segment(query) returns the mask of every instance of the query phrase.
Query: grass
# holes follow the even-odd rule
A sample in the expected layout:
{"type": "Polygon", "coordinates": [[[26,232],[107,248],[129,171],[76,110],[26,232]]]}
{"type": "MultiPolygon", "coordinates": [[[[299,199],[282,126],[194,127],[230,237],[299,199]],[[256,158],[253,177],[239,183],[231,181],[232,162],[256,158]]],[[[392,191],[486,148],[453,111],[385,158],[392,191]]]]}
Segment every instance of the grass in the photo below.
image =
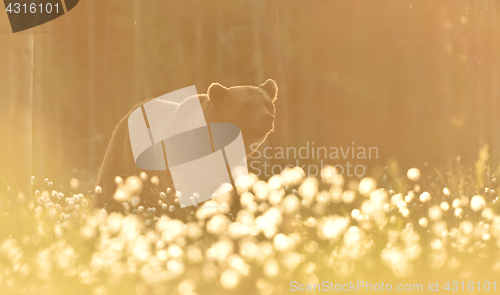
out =
{"type": "Polygon", "coordinates": [[[498,168],[495,172],[488,165],[488,149],[484,147],[473,167],[463,166],[458,159],[447,171],[414,168],[402,173],[394,161],[384,169],[362,180],[346,179],[330,167],[324,169],[320,178],[306,178],[300,168],[287,169],[264,182],[253,175],[248,176],[237,191],[200,206],[191,220],[185,222],[167,217],[172,207],[162,202],[165,192],[158,196],[160,209],[143,208],[137,201],[139,182],[152,181],[145,175],[125,180],[119,197],[124,200],[137,200],[127,205],[133,213],[125,215],[92,209],[93,196],[82,189],[78,180],[71,179],[71,192],[54,191],[52,182],[33,179],[34,196],[13,193],[1,196],[0,259],[0,294],[272,294],[289,293],[290,281],[306,284],[321,283],[325,280],[337,283],[349,281],[366,281],[374,283],[422,283],[425,292],[429,281],[441,280],[440,292],[447,281],[475,281],[493,280],[500,274],[500,233],[498,168]],[[239,205],[231,204],[231,200],[238,200],[239,205]],[[127,182],[133,186],[127,191],[127,182]]]}

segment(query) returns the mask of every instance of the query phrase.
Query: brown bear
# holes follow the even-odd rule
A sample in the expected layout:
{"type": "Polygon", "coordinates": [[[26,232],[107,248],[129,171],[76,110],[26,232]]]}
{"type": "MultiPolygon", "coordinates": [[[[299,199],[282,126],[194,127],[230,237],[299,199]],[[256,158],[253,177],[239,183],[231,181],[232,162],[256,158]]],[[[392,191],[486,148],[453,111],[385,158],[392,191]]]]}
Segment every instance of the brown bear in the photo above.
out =
{"type": "MultiPolygon", "coordinates": [[[[144,170],[139,168],[134,161],[129,134],[128,119],[133,110],[143,105],[148,100],[135,106],[118,124],[114,131],[99,172],[94,207],[99,208],[104,208],[109,211],[124,211],[123,204],[118,203],[113,197],[117,188],[116,177],[123,179],[133,175],[139,176],[143,171],[147,174],[148,180],[143,181],[143,188],[140,197],[141,206],[154,211],[161,204],[160,208],[169,209],[167,213],[175,217],[183,216],[189,211],[195,210],[193,206],[181,209],[172,188],[173,181],[169,170],[144,170]],[[150,182],[152,176],[156,176],[154,184],[150,182]],[[160,196],[164,197],[164,200],[160,200],[160,196]]],[[[231,123],[237,125],[241,130],[247,157],[255,150],[256,144],[260,145],[274,128],[275,107],[274,103],[277,98],[277,86],[275,80],[269,79],[258,87],[252,86],[238,86],[227,88],[217,83],[211,84],[206,94],[200,94],[196,96],[187,98],[181,105],[192,99],[199,99],[204,116],[207,123],[231,123]]]]}

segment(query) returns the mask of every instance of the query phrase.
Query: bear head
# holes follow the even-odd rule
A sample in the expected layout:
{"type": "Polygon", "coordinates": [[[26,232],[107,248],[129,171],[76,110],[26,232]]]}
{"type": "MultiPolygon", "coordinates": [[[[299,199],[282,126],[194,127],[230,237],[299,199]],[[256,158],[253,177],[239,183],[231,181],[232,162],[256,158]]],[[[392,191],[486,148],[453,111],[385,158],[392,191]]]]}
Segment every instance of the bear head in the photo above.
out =
{"type": "Polygon", "coordinates": [[[269,79],[259,86],[238,86],[227,88],[218,83],[212,83],[208,89],[207,96],[211,103],[209,118],[210,123],[231,123],[237,125],[241,130],[245,146],[247,156],[249,156],[254,152],[256,148],[254,144],[260,145],[274,129],[275,107],[274,103],[277,99],[277,86],[275,80],[269,79]]]}

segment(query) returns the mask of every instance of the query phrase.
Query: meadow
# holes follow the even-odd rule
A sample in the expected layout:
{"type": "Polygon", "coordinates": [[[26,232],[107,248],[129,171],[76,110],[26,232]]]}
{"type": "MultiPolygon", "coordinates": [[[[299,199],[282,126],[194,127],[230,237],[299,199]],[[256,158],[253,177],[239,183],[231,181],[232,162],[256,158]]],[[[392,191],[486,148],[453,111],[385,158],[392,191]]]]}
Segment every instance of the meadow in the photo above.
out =
{"type": "Polygon", "coordinates": [[[377,174],[360,180],[344,178],[332,166],[325,167],[318,178],[305,177],[300,167],[289,168],[265,181],[250,174],[235,192],[204,203],[185,221],[167,217],[175,208],[163,200],[170,191],[159,193],[157,208],[143,208],[137,200],[144,182],[157,182],[145,174],[115,181],[123,184],[118,196],[130,209],[130,214],[112,213],[92,208],[93,192],[85,191],[78,179],[70,179],[71,191],[57,191],[50,179],[32,179],[33,196],[12,192],[1,197],[0,258],[0,289],[2,294],[285,294],[290,292],[291,284],[321,284],[325,281],[337,283],[364,281],[369,283],[422,284],[425,292],[429,283],[440,282],[439,293],[448,292],[442,288],[447,281],[466,282],[458,288],[474,288],[489,286],[496,288],[493,284],[500,271],[500,225],[497,171],[488,166],[488,149],[484,148],[474,166],[466,167],[458,158],[449,172],[415,167],[403,172],[394,161],[377,174]]]}

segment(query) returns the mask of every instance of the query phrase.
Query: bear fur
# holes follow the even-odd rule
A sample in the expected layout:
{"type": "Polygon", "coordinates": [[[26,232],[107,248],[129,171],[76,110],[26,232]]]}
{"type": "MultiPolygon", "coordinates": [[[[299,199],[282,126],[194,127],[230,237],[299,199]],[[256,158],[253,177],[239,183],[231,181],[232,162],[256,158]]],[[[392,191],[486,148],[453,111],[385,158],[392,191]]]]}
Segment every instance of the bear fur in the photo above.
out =
{"type": "MultiPolygon", "coordinates": [[[[277,86],[274,80],[269,79],[259,86],[238,86],[227,88],[217,83],[211,84],[206,94],[200,94],[186,99],[199,99],[207,123],[231,123],[240,127],[245,145],[247,157],[255,150],[256,144],[260,145],[274,129],[275,107],[274,103],[277,98],[277,86]]],[[[141,204],[144,208],[157,207],[161,204],[167,204],[167,208],[174,206],[175,210],[169,210],[168,214],[178,218],[194,210],[193,206],[181,209],[173,191],[173,181],[169,171],[156,171],[139,169],[134,161],[129,135],[128,124],[128,118],[131,112],[142,105],[145,101],[134,107],[118,124],[113,133],[99,172],[97,185],[102,189],[96,192],[94,207],[99,208],[104,208],[108,211],[124,211],[123,205],[118,203],[113,197],[117,188],[115,177],[120,176],[123,180],[132,175],[139,176],[143,171],[147,174],[148,180],[143,181],[143,188],[140,194],[141,204]],[[159,183],[154,185],[149,181],[153,175],[158,177],[159,183]],[[166,192],[166,200],[160,200],[160,192],[166,192]]]]}

